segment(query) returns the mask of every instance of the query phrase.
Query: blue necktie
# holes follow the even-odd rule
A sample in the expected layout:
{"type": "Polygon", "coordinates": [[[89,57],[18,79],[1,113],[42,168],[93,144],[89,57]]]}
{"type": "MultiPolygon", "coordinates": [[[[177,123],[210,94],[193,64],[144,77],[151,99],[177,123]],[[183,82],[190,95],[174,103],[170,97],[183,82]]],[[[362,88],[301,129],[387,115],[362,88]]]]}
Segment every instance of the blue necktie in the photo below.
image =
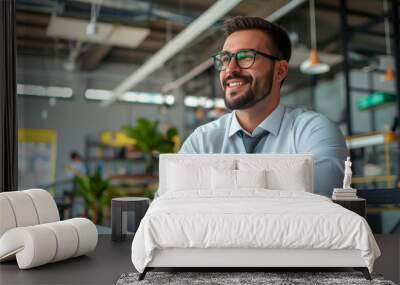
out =
{"type": "Polygon", "coordinates": [[[267,135],[268,132],[267,131],[263,131],[263,132],[255,136],[250,136],[241,130],[238,133],[242,138],[245,148],[247,153],[254,153],[254,150],[257,145],[262,138],[267,135]]]}

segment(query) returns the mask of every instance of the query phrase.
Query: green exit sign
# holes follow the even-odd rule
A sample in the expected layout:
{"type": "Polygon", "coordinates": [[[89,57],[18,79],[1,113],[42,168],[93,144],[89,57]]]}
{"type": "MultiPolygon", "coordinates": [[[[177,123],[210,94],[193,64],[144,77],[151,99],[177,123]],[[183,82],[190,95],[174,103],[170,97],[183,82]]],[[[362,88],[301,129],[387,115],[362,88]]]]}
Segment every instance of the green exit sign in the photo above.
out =
{"type": "Polygon", "coordinates": [[[358,109],[361,110],[365,110],[369,109],[374,108],[383,104],[396,101],[396,96],[397,95],[388,93],[382,92],[375,92],[363,98],[361,98],[358,102],[358,109]]]}

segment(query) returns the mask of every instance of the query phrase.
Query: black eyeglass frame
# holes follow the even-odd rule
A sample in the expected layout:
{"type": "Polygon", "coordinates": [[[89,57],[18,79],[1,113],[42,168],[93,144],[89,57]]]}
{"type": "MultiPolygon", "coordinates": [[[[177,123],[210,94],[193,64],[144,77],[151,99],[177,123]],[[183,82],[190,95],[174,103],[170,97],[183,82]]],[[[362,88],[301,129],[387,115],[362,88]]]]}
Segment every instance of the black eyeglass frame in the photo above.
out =
{"type": "Polygon", "coordinates": [[[237,65],[242,69],[247,69],[252,67],[255,61],[257,55],[259,55],[264,56],[264,57],[274,61],[278,60],[282,60],[280,58],[263,52],[258,51],[254,49],[241,49],[234,53],[231,53],[227,51],[221,51],[210,57],[212,58],[214,67],[219,71],[223,71],[227,68],[222,63],[222,68],[221,69],[217,68],[216,64],[215,63],[218,59],[217,60],[217,56],[223,53],[229,56],[229,62],[227,66],[229,65],[233,57],[235,60],[237,65]],[[237,60],[237,54],[241,52],[248,52],[250,51],[254,53],[253,57],[253,61],[251,65],[245,68],[241,67],[237,60]]]}

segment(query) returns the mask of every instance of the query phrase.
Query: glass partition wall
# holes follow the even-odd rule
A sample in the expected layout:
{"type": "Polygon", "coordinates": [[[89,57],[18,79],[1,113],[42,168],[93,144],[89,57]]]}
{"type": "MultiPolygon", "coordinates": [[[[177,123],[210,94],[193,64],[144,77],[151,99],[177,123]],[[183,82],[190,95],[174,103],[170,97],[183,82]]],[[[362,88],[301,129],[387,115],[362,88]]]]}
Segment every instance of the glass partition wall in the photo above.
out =
{"type": "MultiPolygon", "coordinates": [[[[63,217],[87,216],[106,228],[110,225],[110,199],[119,196],[141,196],[152,198],[158,186],[157,156],[161,152],[177,152],[181,144],[194,129],[229,112],[225,106],[218,71],[213,69],[210,56],[221,50],[224,40],[222,25],[223,19],[240,14],[267,17],[280,7],[270,5],[260,6],[259,1],[244,1],[170,58],[147,77],[126,90],[126,81],[138,71],[181,32],[210,7],[214,1],[135,1],[122,5],[106,0],[100,2],[79,0],[52,1],[16,0],[16,60],[18,143],[18,189],[43,188],[53,193],[63,217]],[[160,151],[162,146],[151,144],[155,134],[172,143],[169,149],[160,151]],[[87,196],[100,193],[93,204],[87,196]],[[101,215],[95,215],[95,209],[101,207],[101,215]]],[[[337,9],[328,9],[317,5],[318,45],[321,60],[330,64],[330,72],[319,75],[309,75],[300,71],[300,65],[309,56],[308,5],[302,5],[275,21],[288,31],[292,42],[292,57],[289,63],[289,75],[281,89],[281,102],[287,106],[312,110],[323,114],[337,124],[345,137],[353,162],[353,186],[365,195],[386,193],[390,189],[399,189],[399,123],[395,81],[382,80],[385,70],[385,46],[375,38],[384,34],[384,22],[379,22],[370,33],[352,38],[351,50],[344,50],[340,37],[342,24],[339,14],[339,1],[331,1],[337,9]],[[344,53],[348,54],[348,66],[344,65],[344,53]],[[351,93],[347,93],[346,84],[351,83],[351,93]],[[349,137],[349,125],[353,133],[349,137]]],[[[383,204],[374,197],[369,207],[369,220],[374,232],[400,232],[400,212],[394,196],[383,204]]],[[[354,1],[349,8],[365,12],[347,16],[352,24],[367,24],[369,15],[382,8],[379,1],[370,1],[366,7],[354,1]]],[[[389,61],[394,63],[394,52],[389,61]]]]}

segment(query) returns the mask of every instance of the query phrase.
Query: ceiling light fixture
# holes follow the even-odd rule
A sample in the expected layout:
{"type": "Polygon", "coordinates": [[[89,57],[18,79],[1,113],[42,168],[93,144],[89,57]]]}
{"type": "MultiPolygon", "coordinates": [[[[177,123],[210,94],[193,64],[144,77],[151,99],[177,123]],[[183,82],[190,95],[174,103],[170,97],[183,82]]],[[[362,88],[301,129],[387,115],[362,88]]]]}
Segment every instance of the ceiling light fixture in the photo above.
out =
{"type": "Polygon", "coordinates": [[[315,0],[309,0],[310,18],[310,25],[311,45],[311,49],[309,58],[300,65],[300,69],[303,73],[311,75],[316,75],[325,73],[330,70],[330,66],[327,64],[320,61],[317,50],[316,28],[315,5],[315,0]]]}
{"type": "Polygon", "coordinates": [[[96,36],[97,34],[98,29],[97,26],[97,19],[99,15],[101,7],[101,5],[95,2],[93,2],[91,8],[91,18],[89,23],[86,28],[86,34],[89,36],[96,36]]]}
{"type": "Polygon", "coordinates": [[[17,94],[19,95],[40,96],[48,97],[67,98],[71,98],[73,95],[73,91],[72,89],[68,87],[46,86],[37,85],[23,84],[17,84],[17,94]]]}

